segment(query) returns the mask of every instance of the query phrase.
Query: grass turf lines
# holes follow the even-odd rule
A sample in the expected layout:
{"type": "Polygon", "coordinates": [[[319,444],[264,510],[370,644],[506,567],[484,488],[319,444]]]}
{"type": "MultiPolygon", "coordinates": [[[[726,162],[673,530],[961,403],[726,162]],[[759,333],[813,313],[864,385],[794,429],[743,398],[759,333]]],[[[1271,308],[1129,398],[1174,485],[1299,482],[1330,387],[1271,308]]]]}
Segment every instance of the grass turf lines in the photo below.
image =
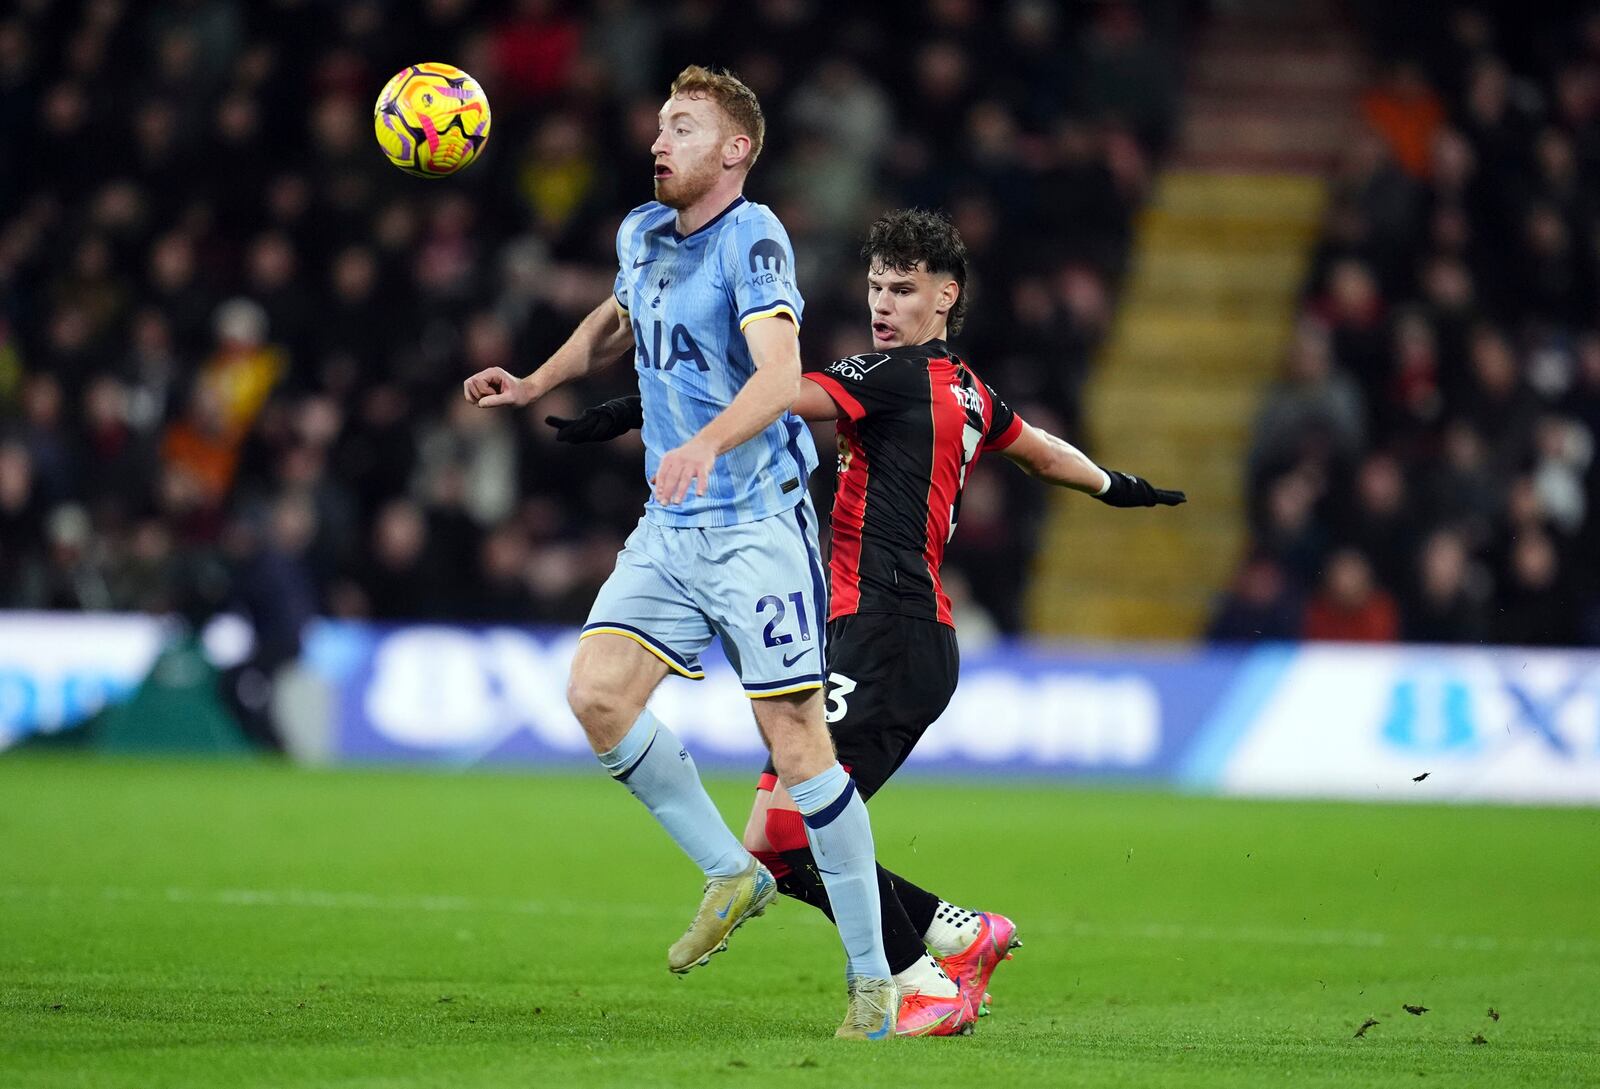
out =
{"type": "MultiPolygon", "coordinates": [[[[1251,802],[1111,791],[899,781],[872,804],[881,859],[961,903],[1003,910],[1018,920],[1026,945],[995,977],[995,1011],[971,1038],[854,1045],[830,1039],[843,1010],[842,950],[819,915],[785,900],[736,935],[730,952],[681,980],[668,975],[664,952],[690,918],[701,882],[639,805],[600,774],[311,772],[255,763],[150,763],[0,756],[0,1087],[87,1086],[775,1086],[1600,1086],[1600,812],[1251,802]]],[[[738,828],[752,785],[723,780],[712,791],[738,828]]]]}

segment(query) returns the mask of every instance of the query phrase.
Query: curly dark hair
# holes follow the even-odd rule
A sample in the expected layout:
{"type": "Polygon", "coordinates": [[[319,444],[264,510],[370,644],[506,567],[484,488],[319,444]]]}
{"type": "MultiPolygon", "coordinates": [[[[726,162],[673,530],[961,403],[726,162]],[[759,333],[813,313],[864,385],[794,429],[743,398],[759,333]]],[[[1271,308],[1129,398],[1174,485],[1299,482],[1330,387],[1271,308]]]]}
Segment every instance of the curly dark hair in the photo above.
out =
{"type": "Polygon", "coordinates": [[[952,336],[961,331],[968,304],[967,282],[968,270],[968,253],[965,245],[952,221],[942,213],[915,208],[895,210],[882,215],[870,227],[860,255],[873,267],[900,272],[915,271],[920,262],[929,273],[949,275],[959,287],[958,296],[947,316],[948,330],[952,336]]]}

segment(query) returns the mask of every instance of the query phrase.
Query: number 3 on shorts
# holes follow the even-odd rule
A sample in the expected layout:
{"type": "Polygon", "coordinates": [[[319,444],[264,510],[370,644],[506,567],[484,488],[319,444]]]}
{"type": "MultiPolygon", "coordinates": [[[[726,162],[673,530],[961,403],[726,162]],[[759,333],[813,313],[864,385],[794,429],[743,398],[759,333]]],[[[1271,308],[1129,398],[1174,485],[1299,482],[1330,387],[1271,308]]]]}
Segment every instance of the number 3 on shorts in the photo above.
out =
{"type": "Polygon", "coordinates": [[[840,720],[849,712],[846,697],[856,689],[857,681],[838,673],[831,673],[828,678],[828,687],[826,693],[825,721],[830,724],[840,720]]]}

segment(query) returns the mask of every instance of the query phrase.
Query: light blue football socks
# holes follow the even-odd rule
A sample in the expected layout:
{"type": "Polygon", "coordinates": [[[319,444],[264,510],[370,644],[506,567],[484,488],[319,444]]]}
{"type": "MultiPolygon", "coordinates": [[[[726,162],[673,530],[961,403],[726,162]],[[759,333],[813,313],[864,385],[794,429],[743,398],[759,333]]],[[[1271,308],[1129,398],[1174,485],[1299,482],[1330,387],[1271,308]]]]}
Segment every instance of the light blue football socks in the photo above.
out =
{"type": "MultiPolygon", "coordinates": [[[[867,811],[850,777],[836,762],[823,773],[787,788],[801,812],[847,955],[847,973],[850,978],[890,979],[892,975],[883,951],[879,893],[873,840],[867,811]]],[[[637,796],[680,847],[710,877],[730,877],[746,871],[751,856],[728,827],[703,788],[694,762],[672,731],[646,709],[617,746],[597,757],[613,776],[637,796]]]]}
{"type": "MultiPolygon", "coordinates": [[[[643,803],[685,853],[710,877],[729,877],[746,871],[752,858],[729,828],[705,791],[692,758],[672,731],[646,708],[616,747],[597,756],[601,763],[643,803]]],[[[871,861],[870,837],[867,858],[871,861]]]]}
{"type": "Polygon", "coordinates": [[[846,953],[848,978],[891,979],[891,974],[883,948],[879,890],[873,839],[867,810],[847,772],[837,763],[811,779],[787,786],[804,820],[817,867],[823,879],[846,953]]]}

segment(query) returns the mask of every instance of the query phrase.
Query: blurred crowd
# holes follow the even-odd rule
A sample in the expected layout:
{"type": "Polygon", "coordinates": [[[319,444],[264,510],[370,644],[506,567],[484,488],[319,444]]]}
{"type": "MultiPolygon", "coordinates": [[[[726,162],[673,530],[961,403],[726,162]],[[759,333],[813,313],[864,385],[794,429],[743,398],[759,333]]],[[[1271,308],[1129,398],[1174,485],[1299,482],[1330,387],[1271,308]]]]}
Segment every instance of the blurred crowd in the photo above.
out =
{"type": "Polygon", "coordinates": [[[1250,461],[1254,545],[1213,620],[1211,634],[1220,639],[1298,638],[1533,644],[1600,643],[1600,318],[1600,10],[1551,17],[1487,6],[1439,7],[1437,20],[1373,3],[1362,6],[1382,70],[1359,103],[1361,129],[1338,178],[1285,369],[1259,409],[1250,461]]]}
{"type": "MultiPolygon", "coordinates": [[[[874,214],[903,203],[948,209],[974,254],[974,308],[958,347],[1024,413],[1071,436],[1086,366],[1109,321],[1131,223],[1173,125],[1182,3],[917,0],[841,10],[820,0],[594,0],[345,0],[15,0],[0,20],[0,472],[0,607],[204,612],[237,607],[254,619],[266,663],[293,655],[308,616],[577,623],[646,496],[637,440],[577,449],[557,445],[541,419],[629,389],[627,364],[519,414],[472,409],[459,394],[463,377],[491,364],[525,374],[612,288],[615,228],[625,210],[649,199],[655,115],[671,77],[689,62],[731,67],[759,93],[769,120],[768,147],[746,193],[775,208],[793,238],[807,311],[802,350],[812,360],[858,352],[867,344],[859,240],[874,214]],[[382,160],[368,118],[379,87],[405,64],[454,62],[485,86],[495,115],[485,159],[450,181],[415,180],[382,160]]],[[[969,610],[1014,630],[1041,497],[991,463],[971,483],[951,561],[969,610]]]]}

